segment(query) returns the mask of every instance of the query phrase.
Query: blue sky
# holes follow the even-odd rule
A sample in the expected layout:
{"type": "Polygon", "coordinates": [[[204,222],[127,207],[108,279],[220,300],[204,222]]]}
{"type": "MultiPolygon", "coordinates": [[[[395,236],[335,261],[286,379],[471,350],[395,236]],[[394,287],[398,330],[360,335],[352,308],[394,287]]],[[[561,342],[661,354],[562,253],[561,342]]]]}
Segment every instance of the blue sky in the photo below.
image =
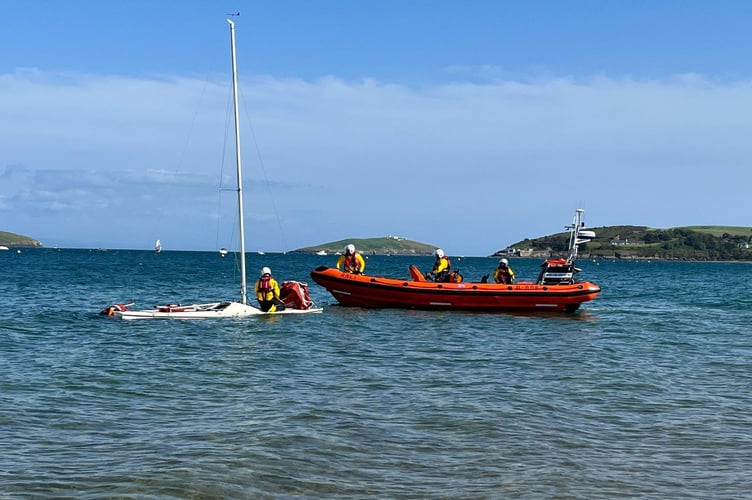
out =
{"type": "Polygon", "coordinates": [[[148,249],[160,237],[166,250],[210,250],[233,246],[233,198],[219,186],[232,186],[231,137],[226,133],[229,96],[229,34],[225,14],[237,12],[247,248],[280,251],[346,238],[397,235],[443,247],[451,255],[486,255],[524,238],[559,232],[581,205],[589,226],[632,224],[660,228],[687,225],[751,225],[748,206],[752,147],[752,46],[748,28],[752,3],[739,1],[574,1],[570,2],[310,1],[283,0],[251,2],[44,1],[0,2],[0,229],[36,237],[47,246],[148,249]]]}

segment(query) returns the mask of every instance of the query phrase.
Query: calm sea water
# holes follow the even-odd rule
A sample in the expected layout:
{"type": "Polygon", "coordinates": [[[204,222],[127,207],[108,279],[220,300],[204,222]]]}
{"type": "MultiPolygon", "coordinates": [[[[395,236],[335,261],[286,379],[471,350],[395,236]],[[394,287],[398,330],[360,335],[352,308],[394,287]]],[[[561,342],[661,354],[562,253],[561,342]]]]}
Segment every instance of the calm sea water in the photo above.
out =
{"type": "MultiPolygon", "coordinates": [[[[752,265],[735,263],[705,263],[580,261],[582,276],[602,285],[602,295],[571,316],[454,313],[342,308],[321,288],[311,282],[312,298],[325,308],[324,314],[214,321],[119,321],[98,316],[96,311],[111,303],[135,299],[145,308],[158,303],[234,299],[239,280],[233,256],[222,259],[216,253],[64,250],[44,249],[0,254],[0,497],[141,498],[750,498],[752,490],[752,265]]],[[[306,280],[312,267],[334,263],[335,256],[252,255],[249,270],[269,264],[278,278],[306,280]]],[[[431,267],[429,258],[373,257],[367,261],[370,273],[407,277],[408,264],[431,267]]],[[[453,259],[469,281],[493,270],[496,260],[480,258],[453,259]]],[[[538,260],[512,260],[518,279],[535,279],[538,260]]]]}

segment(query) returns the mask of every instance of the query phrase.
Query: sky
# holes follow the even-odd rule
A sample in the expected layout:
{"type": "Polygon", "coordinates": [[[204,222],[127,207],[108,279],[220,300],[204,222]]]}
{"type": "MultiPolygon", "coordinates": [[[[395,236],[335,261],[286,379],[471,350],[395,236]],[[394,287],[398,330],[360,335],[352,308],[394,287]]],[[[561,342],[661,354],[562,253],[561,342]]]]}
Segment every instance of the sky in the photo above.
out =
{"type": "Polygon", "coordinates": [[[234,178],[228,14],[235,13],[237,39],[246,249],[283,252],[337,240],[395,235],[442,247],[449,255],[484,256],[522,240],[562,232],[580,206],[589,227],[629,224],[663,228],[692,225],[752,226],[749,207],[752,149],[752,2],[679,0],[583,1],[301,0],[231,1],[0,1],[0,230],[31,236],[49,247],[151,249],[158,237],[166,250],[237,249],[234,178]]]}

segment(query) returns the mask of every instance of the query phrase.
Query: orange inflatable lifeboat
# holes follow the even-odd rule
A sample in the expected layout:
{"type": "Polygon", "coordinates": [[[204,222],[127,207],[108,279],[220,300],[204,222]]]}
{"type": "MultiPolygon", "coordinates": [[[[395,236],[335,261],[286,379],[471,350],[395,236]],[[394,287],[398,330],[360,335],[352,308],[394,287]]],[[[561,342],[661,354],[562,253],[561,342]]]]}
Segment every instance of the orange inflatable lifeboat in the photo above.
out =
{"type": "Polygon", "coordinates": [[[587,281],[577,281],[574,276],[580,271],[574,266],[578,245],[595,237],[594,231],[585,230],[581,220],[583,209],[578,209],[573,223],[569,228],[571,232],[568,258],[544,260],[536,282],[519,282],[512,284],[465,282],[429,282],[415,266],[410,267],[410,280],[348,273],[324,266],[312,270],[310,274],[313,281],[326,289],[341,305],[369,308],[399,308],[476,311],[553,311],[570,313],[575,311],[584,303],[595,299],[601,291],[600,285],[587,281]]]}

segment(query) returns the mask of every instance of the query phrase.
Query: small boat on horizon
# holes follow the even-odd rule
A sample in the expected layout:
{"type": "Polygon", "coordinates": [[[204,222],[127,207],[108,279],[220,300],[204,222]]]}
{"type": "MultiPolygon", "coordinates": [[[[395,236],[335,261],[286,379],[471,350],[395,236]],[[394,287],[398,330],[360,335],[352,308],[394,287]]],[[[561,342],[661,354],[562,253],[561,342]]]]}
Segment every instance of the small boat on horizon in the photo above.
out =
{"type": "Polygon", "coordinates": [[[316,255],[321,256],[326,256],[327,254],[328,253],[324,250],[321,250],[316,252],[316,255]]]}
{"type": "Polygon", "coordinates": [[[157,239],[155,243],[155,252],[158,253],[162,252],[162,245],[160,239],[157,239]]]}

